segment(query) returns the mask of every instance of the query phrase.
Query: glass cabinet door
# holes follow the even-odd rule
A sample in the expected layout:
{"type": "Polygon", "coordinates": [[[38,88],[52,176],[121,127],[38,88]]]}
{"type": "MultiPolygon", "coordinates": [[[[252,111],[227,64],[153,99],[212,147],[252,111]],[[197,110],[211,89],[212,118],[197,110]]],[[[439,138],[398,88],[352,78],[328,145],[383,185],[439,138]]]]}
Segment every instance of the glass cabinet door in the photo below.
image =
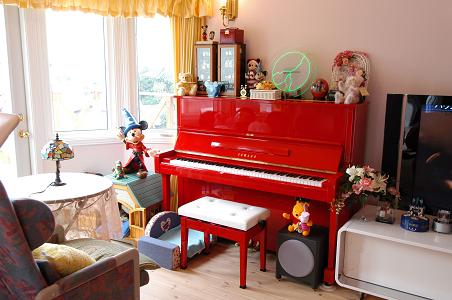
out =
{"type": "Polygon", "coordinates": [[[235,51],[234,47],[222,47],[220,51],[221,62],[220,81],[227,82],[225,88],[225,92],[233,92],[235,88],[235,51]]]}
{"type": "Polygon", "coordinates": [[[197,57],[198,66],[197,71],[198,80],[199,84],[198,86],[198,90],[203,91],[205,91],[205,87],[203,83],[208,80],[211,81],[211,67],[212,69],[211,62],[211,58],[212,54],[210,48],[198,48],[196,53],[197,57]]]}
{"type": "Polygon", "coordinates": [[[219,81],[225,84],[223,95],[234,96],[239,96],[240,86],[244,84],[245,64],[246,44],[220,44],[218,51],[218,57],[219,67],[218,65],[219,81]]]}
{"type": "Polygon", "coordinates": [[[205,81],[217,81],[217,44],[211,43],[213,44],[195,44],[195,76],[194,81],[197,81],[198,85],[198,94],[206,94],[206,88],[204,84],[205,81]]]}

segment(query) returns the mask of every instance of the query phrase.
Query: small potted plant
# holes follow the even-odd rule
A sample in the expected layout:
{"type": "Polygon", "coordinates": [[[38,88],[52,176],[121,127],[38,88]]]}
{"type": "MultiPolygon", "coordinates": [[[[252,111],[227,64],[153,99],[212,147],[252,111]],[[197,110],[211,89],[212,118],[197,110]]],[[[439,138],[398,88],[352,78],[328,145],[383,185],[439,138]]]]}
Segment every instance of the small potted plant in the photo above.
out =
{"type": "Polygon", "coordinates": [[[337,198],[333,204],[337,214],[345,206],[345,202],[348,198],[353,202],[359,201],[363,206],[371,195],[378,200],[378,205],[376,221],[387,223],[394,223],[393,208],[399,195],[393,184],[388,182],[388,176],[383,174],[368,166],[359,167],[355,166],[347,168],[347,169],[341,184],[337,198]]]}

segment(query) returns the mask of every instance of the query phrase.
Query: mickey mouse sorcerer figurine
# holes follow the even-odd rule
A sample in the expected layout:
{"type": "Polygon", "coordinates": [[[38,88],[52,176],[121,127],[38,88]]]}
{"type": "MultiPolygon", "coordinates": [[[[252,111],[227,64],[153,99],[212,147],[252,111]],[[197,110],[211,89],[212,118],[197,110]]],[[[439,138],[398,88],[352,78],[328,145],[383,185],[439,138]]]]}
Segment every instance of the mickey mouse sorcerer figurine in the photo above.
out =
{"type": "Polygon", "coordinates": [[[147,169],[145,165],[144,156],[149,157],[148,151],[150,151],[152,155],[156,154],[151,149],[146,147],[143,143],[144,136],[142,131],[147,129],[148,125],[146,121],[140,121],[138,124],[135,119],[127,110],[123,108],[122,111],[124,118],[126,126],[121,126],[118,136],[126,145],[126,150],[132,149],[132,154],[128,160],[123,167],[125,173],[128,174],[136,172],[138,177],[143,178],[147,177],[147,169]]]}

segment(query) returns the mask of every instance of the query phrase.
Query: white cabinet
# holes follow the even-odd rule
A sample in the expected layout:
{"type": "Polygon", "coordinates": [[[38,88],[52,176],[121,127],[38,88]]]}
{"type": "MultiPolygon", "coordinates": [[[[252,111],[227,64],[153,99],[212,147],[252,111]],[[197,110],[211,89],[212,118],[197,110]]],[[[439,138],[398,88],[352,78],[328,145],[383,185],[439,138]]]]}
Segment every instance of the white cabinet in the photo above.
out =
{"type": "Polygon", "coordinates": [[[387,299],[452,299],[451,279],[452,261],[452,235],[433,232],[410,232],[400,227],[400,219],[401,211],[396,211],[396,222],[391,225],[374,221],[377,208],[373,206],[366,206],[360,211],[338,231],[335,280],[341,286],[387,299]],[[361,216],[366,216],[367,221],[362,221],[361,216]]]}

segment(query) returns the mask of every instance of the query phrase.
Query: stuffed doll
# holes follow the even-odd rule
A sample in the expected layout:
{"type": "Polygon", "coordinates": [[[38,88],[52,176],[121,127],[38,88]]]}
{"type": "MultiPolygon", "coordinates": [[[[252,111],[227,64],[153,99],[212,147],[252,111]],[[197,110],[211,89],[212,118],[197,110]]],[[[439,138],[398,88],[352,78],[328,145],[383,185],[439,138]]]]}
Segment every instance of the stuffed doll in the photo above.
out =
{"type": "Polygon", "coordinates": [[[177,84],[177,95],[180,96],[190,95],[192,96],[196,95],[198,86],[196,82],[191,82],[191,75],[188,73],[179,73],[179,80],[180,80],[177,84]]]}
{"type": "Polygon", "coordinates": [[[301,232],[303,236],[308,236],[310,232],[310,227],[312,226],[312,222],[313,221],[309,220],[310,216],[310,213],[306,211],[303,211],[299,217],[299,222],[297,226],[297,230],[300,234],[301,232]]]}
{"type": "Polygon", "coordinates": [[[202,41],[207,41],[207,33],[208,25],[202,25],[201,28],[201,33],[202,31],[201,35],[202,41]]]}
{"type": "Polygon", "coordinates": [[[254,89],[256,86],[256,84],[265,79],[266,73],[266,71],[263,71],[261,63],[261,61],[258,57],[257,59],[248,59],[247,62],[247,66],[248,70],[245,74],[245,78],[247,79],[247,84],[250,89],[254,89]]]}
{"type": "Polygon", "coordinates": [[[342,103],[347,104],[358,103],[360,100],[360,96],[361,96],[359,88],[365,79],[362,75],[362,70],[358,70],[354,75],[347,77],[346,81],[339,81],[338,84],[339,91],[336,92],[335,97],[335,103],[338,104],[342,103]]]}
{"type": "Polygon", "coordinates": [[[307,202],[297,201],[295,205],[293,206],[292,213],[290,214],[286,213],[282,213],[284,218],[292,221],[292,224],[288,225],[288,228],[289,232],[298,231],[299,231],[299,227],[300,219],[299,219],[302,214],[306,210],[309,205],[307,202]]]}
{"type": "Polygon", "coordinates": [[[148,125],[146,121],[140,121],[138,124],[135,119],[127,110],[123,108],[122,111],[126,124],[126,126],[120,127],[120,132],[117,136],[126,144],[126,150],[131,149],[132,153],[130,157],[126,163],[123,168],[125,174],[133,173],[137,173],[137,176],[144,179],[147,175],[147,169],[145,165],[144,156],[148,157],[150,156],[148,152],[151,152],[151,156],[155,154],[155,152],[145,146],[142,142],[145,136],[143,135],[142,131],[147,129],[148,125]]]}

